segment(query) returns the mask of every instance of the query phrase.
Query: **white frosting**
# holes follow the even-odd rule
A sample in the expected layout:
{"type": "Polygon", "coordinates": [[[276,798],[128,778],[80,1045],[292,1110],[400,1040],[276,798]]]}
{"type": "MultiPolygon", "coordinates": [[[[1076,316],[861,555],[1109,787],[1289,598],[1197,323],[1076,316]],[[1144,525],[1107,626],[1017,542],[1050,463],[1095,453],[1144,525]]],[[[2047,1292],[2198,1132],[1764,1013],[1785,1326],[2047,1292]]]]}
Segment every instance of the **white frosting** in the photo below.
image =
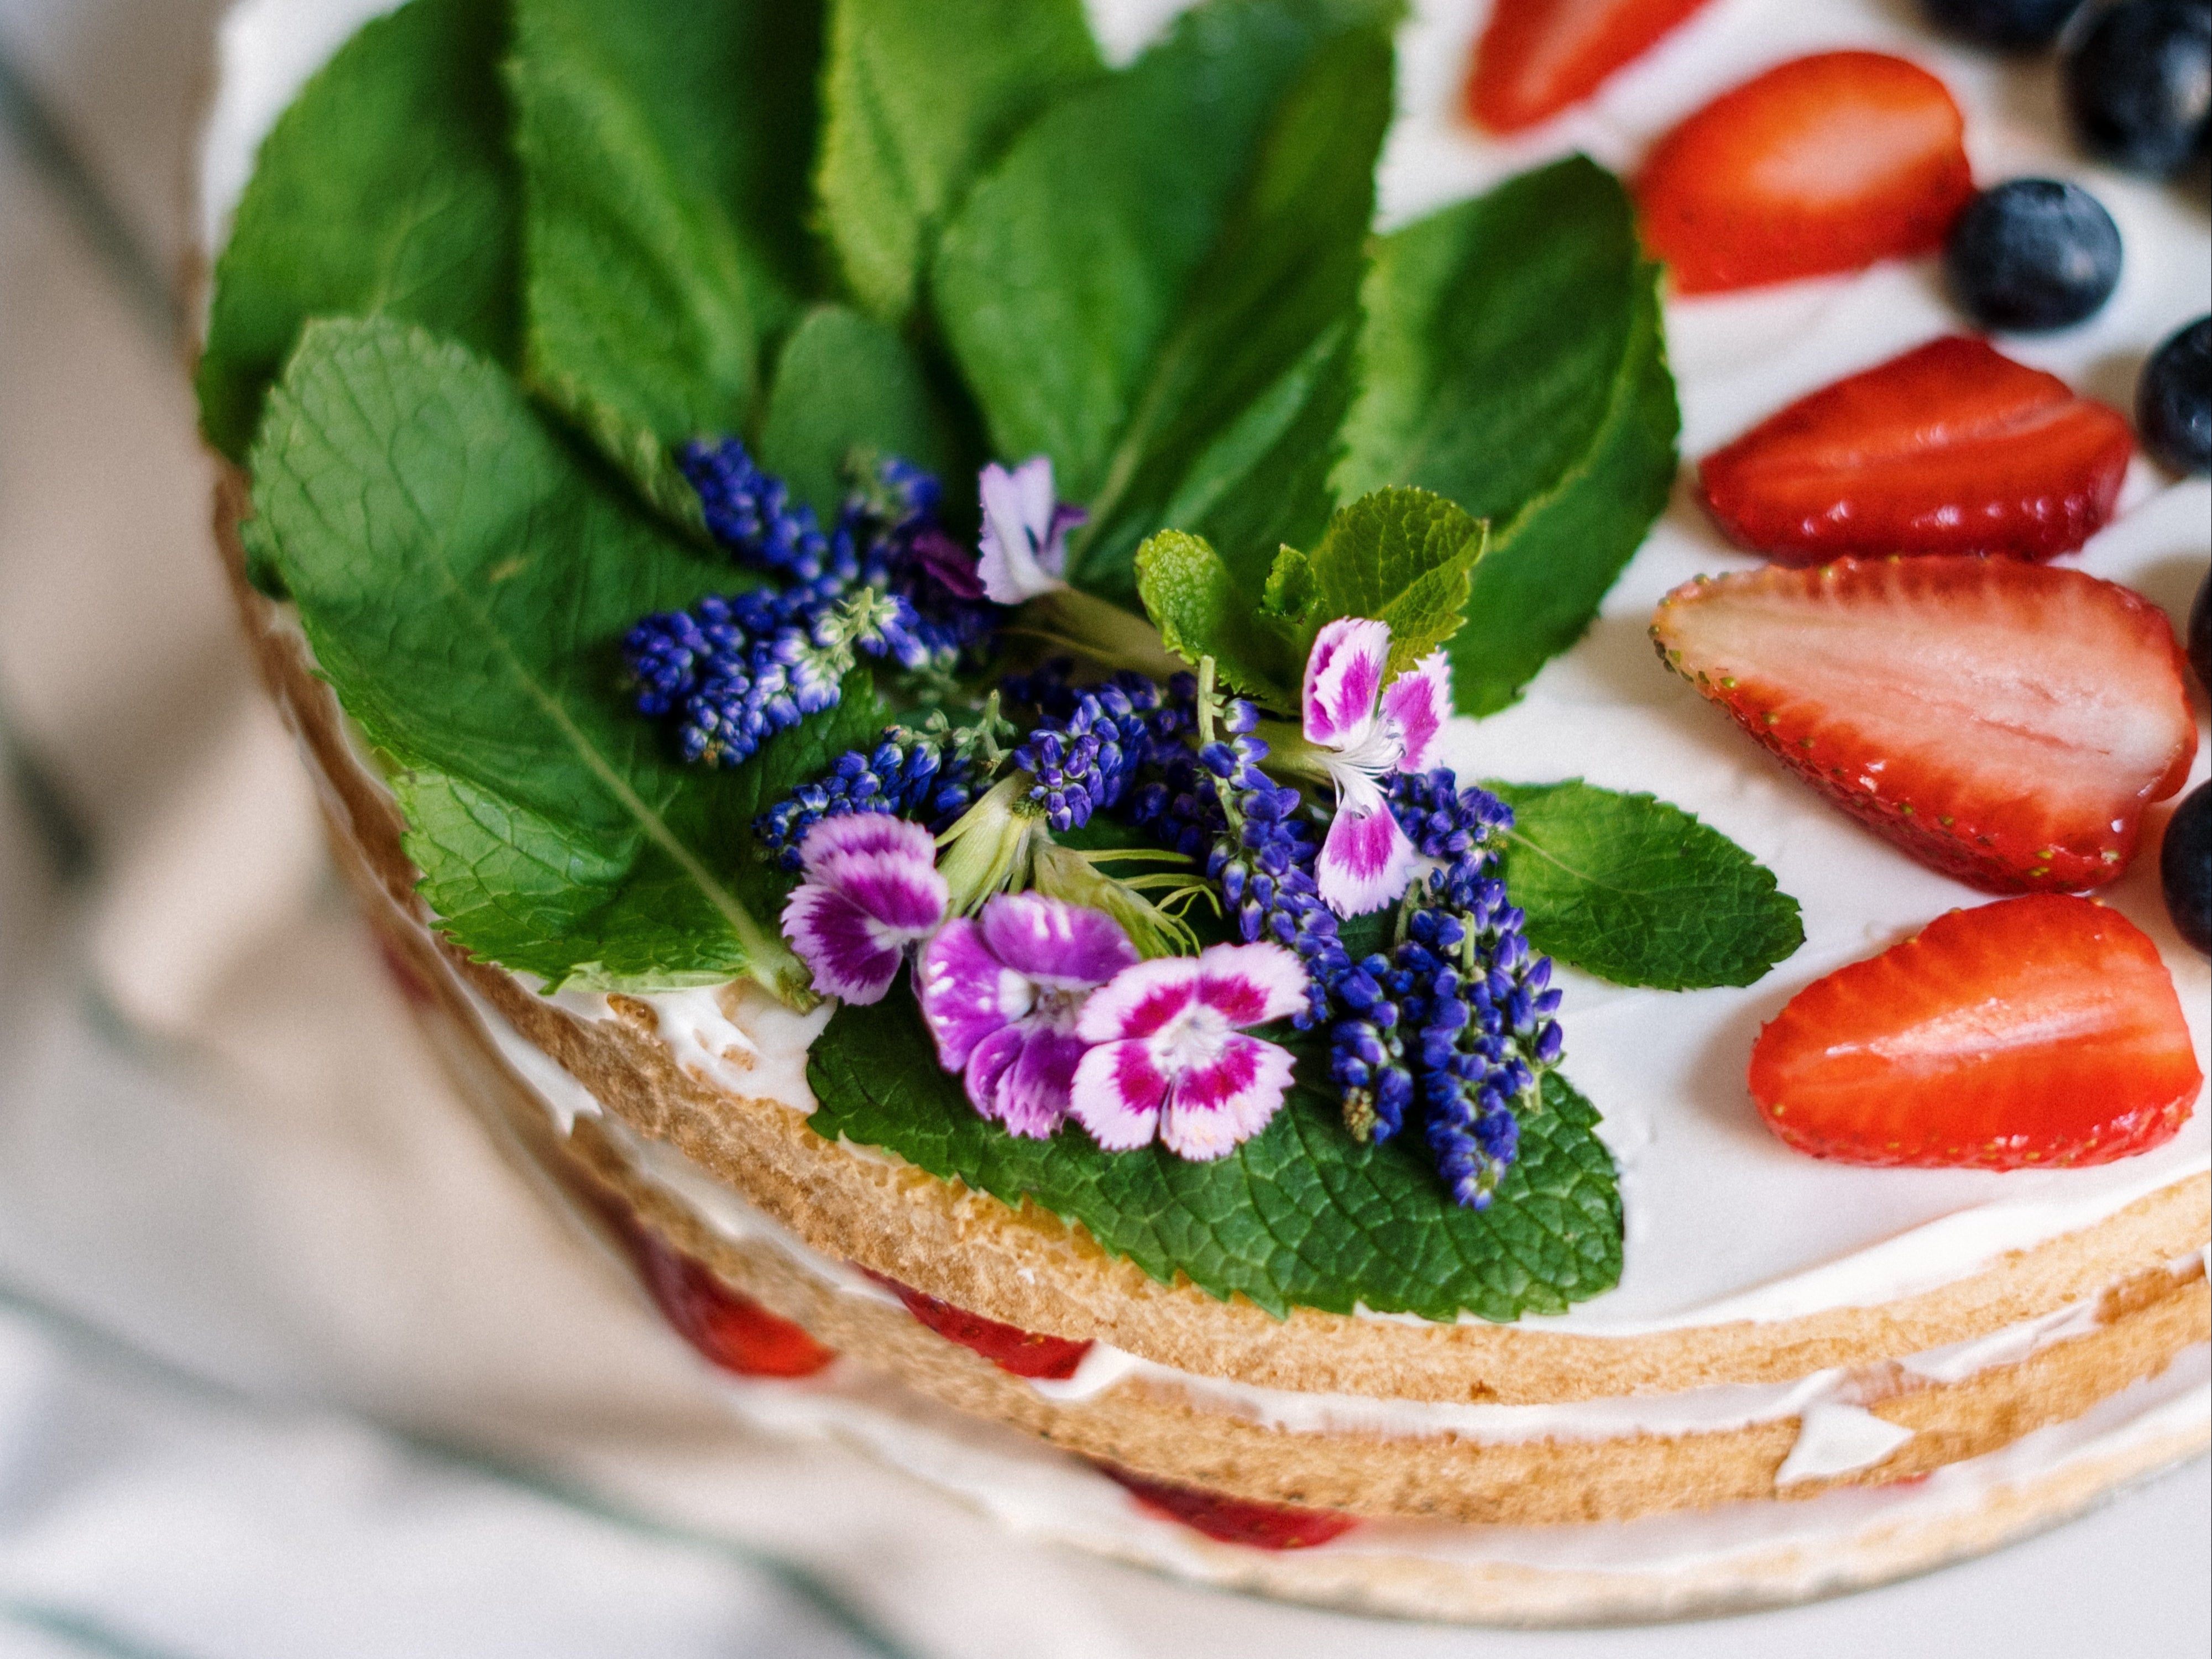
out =
{"type": "Polygon", "coordinates": [[[1863,1407],[1837,1401],[1820,1401],[1809,1405],[1802,1415],[1797,1438],[1775,1477],[1778,1489],[1812,1480],[1831,1478],[1877,1464],[1915,1437],[1912,1430],[1886,1421],[1863,1407]]]}

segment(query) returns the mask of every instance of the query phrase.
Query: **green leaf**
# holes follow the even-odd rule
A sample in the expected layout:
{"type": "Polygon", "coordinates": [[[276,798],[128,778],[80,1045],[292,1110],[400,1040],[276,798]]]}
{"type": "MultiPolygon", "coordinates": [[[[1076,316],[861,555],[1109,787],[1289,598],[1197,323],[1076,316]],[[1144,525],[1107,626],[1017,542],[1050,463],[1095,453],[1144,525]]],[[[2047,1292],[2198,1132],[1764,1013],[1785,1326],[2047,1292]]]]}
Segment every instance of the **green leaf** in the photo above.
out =
{"type": "Polygon", "coordinates": [[[1443,210],[1382,240],[1364,289],[1358,391],[1335,481],[1340,498],[1395,482],[1435,489],[1492,524],[1492,547],[1474,576],[1467,627],[1454,639],[1455,702],[1460,714],[1482,715],[1510,703],[1547,658],[1573,643],[1663,507],[1675,472],[1678,416],[1665,359],[1654,268],[1638,252],[1630,203],[1615,178],[1577,156],[1511,180],[1489,195],[1443,210]]]}
{"type": "Polygon", "coordinates": [[[1232,689],[1281,709],[1296,708],[1296,662],[1287,635],[1270,626],[1206,541],[1185,532],[1170,530],[1152,537],[1139,549],[1134,560],[1139,591],[1146,611],[1168,647],[1194,665],[1206,655],[1215,657],[1221,677],[1232,689]]]}
{"type": "Polygon", "coordinates": [[[732,773],[683,767],[668,754],[655,725],[632,714],[620,684],[619,639],[635,619],[734,586],[731,568],[697,556],[544,428],[507,375],[459,346],[386,320],[313,322],[274,394],[252,456],[258,537],[294,596],[320,669],[373,745],[392,757],[424,892],[448,934],[471,951],[557,983],[673,984],[776,969],[788,954],[741,889],[761,860],[750,824],[777,778],[817,769],[848,728],[877,721],[872,699],[783,735],[751,765],[732,773]]]}
{"type": "Polygon", "coordinates": [[[580,427],[661,509],[696,520],[697,503],[671,459],[672,448],[697,435],[745,430],[753,413],[765,345],[792,317],[810,283],[807,175],[812,161],[821,27],[819,0],[665,0],[649,7],[597,4],[593,0],[515,0],[516,51],[507,70],[519,114],[515,139],[526,180],[527,370],[536,389],[580,427]]]}
{"type": "Polygon", "coordinates": [[[1334,514],[1320,546],[1309,556],[1285,548],[1267,585],[1271,605],[1297,605],[1301,628],[1297,647],[1301,664],[1315,635],[1328,622],[1346,617],[1373,617],[1389,623],[1392,636],[1388,672],[1399,673],[1443,646],[1458,630],[1469,596],[1471,574],[1484,555],[1486,528],[1453,501],[1425,489],[1399,488],[1372,491],[1334,514]]]}
{"type": "MultiPolygon", "coordinates": [[[[1390,0],[1214,0],[1182,17],[1170,37],[1126,70],[1049,108],[976,185],[944,235],[933,284],[939,319],[1003,458],[1050,454],[1061,494],[1093,509],[1071,563],[1078,584],[1120,602],[1133,596],[1133,550],[1183,493],[1250,514],[1258,489],[1281,486],[1335,443],[1324,344],[1352,312],[1373,198],[1372,165],[1391,106],[1390,0]]],[[[1176,525],[1209,536],[1218,527],[1205,516],[1176,525]]],[[[1233,569],[1256,556],[1235,546],[1227,556],[1233,569]]]]}
{"type": "MultiPolygon", "coordinates": [[[[1598,1114],[1555,1073],[1544,1079],[1544,1109],[1523,1117],[1519,1158],[1484,1212],[1452,1205],[1423,1151],[1402,1139],[1376,1148],[1352,1139],[1328,1084],[1296,1086],[1273,1124],[1222,1160],[1188,1163],[1158,1146],[1108,1154],[1071,1122],[1049,1140],[1020,1139],[976,1115],[957,1077],[942,1072],[913,998],[897,990],[877,1006],[841,1008],[811,1053],[809,1078],[819,1104],[807,1124],[823,1137],[887,1149],[922,1169],[1018,1205],[1024,1199],[1086,1230],[1100,1247],[1166,1285],[1184,1279],[1223,1301],[1240,1295],[1279,1318],[1298,1305],[1347,1314],[1356,1306],[1449,1321],[1464,1310],[1493,1322],[1560,1310],[1613,1286],[1621,1269],[1621,1210],[1613,1158],[1594,1133],[1598,1114]]],[[[1326,1056],[1310,1051],[1300,1060],[1301,1076],[1326,1079],[1326,1056]]]]}
{"type": "Polygon", "coordinates": [[[759,459],[763,469],[783,478],[796,496],[813,506],[825,524],[830,523],[844,498],[844,463],[854,450],[873,450],[905,458],[942,477],[952,460],[919,362],[898,334],[880,324],[842,307],[821,307],[807,313],[783,348],[760,438],[759,459]]]}
{"type": "Polygon", "coordinates": [[[1079,0],[835,0],[824,89],[826,112],[817,185],[823,224],[852,293],[864,308],[890,323],[905,319],[945,216],[959,204],[979,167],[997,154],[1016,131],[1051,100],[1102,73],[1079,0]]]}
{"type": "Polygon", "coordinates": [[[1646,794],[1620,794],[1575,781],[1551,785],[1484,784],[1514,809],[1516,822],[1503,863],[1512,901],[1526,912],[1528,936],[1539,951],[1617,984],[1682,989],[1750,985],[1796,951],[1804,939],[1798,904],[1749,854],[1688,812],[1646,794]]]}
{"type": "Polygon", "coordinates": [[[244,460],[271,385],[309,316],[389,313],[460,339],[500,361],[512,361],[518,341],[520,179],[506,148],[507,108],[495,67],[506,46],[505,7],[496,0],[417,0],[366,26],[311,80],[265,139],[216,270],[206,344],[196,374],[202,424],[209,441],[233,460],[244,460]]]}

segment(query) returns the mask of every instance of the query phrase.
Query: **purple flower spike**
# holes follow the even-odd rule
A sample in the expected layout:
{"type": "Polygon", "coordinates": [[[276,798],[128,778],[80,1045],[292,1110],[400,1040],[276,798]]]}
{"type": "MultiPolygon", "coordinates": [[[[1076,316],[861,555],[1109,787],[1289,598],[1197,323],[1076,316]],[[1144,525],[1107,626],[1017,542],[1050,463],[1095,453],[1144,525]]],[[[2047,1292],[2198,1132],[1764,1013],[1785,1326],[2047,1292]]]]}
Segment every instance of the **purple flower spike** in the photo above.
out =
{"type": "Polygon", "coordinates": [[[1087,994],[1139,959],[1120,925],[1103,913],[1031,892],[990,899],[976,921],[958,918],[944,927],[923,952],[919,996],[945,1071],[964,1071],[965,1091],[981,1115],[1001,1122],[1017,1136],[1045,1139],[1055,1131],[1068,1110],[1072,1081],[1086,1046],[1074,1033],[1087,994]]]}
{"type": "Polygon", "coordinates": [[[1066,532],[1085,521],[1085,510],[1057,502],[1051,459],[1039,454],[1011,471],[995,463],[985,466],[979,480],[983,520],[977,575],[983,591],[995,603],[1011,606],[1064,586],[1066,532]]]}
{"type": "Polygon", "coordinates": [[[811,972],[817,989],[854,1004],[874,1004],[890,989],[908,947],[936,930],[949,903],[949,886],[934,867],[934,838],[919,823],[872,812],[826,818],[814,825],[799,848],[804,881],[786,902],[781,931],[811,972]]]}
{"type": "Polygon", "coordinates": [[[1293,952],[1275,944],[1214,945],[1196,957],[1161,957],[1127,969],[1090,999],[1077,1025],[1077,1036],[1091,1045],[1075,1071],[1069,1110],[1104,1149],[1133,1150],[1158,1138],[1179,1156],[1195,1162],[1218,1158],[1266,1127],[1281,1105],[1292,1076],[1293,1059],[1280,1046],[1241,1034],[1241,1029],[1289,1017],[1307,1006],[1307,972],[1293,952]]]}

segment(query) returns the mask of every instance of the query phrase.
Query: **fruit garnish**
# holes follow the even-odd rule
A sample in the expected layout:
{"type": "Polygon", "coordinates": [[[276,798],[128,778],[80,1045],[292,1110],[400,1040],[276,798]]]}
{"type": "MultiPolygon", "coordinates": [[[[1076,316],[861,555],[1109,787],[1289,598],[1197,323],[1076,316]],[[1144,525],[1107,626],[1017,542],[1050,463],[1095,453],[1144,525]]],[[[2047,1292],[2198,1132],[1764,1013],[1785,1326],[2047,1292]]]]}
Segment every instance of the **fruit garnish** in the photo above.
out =
{"type": "Polygon", "coordinates": [[[1093,1344],[1031,1332],[979,1316],[869,1269],[866,1275],[892,1291],[918,1322],[948,1340],[967,1347],[1013,1376],[1036,1380],[1065,1380],[1072,1376],[1093,1344]]]}
{"type": "Polygon", "coordinates": [[[1976,195],[1952,228],[1946,242],[1944,258],[1948,284],[1954,301],[1980,327],[2016,332],[2042,331],[2069,326],[2089,317],[2105,304],[2119,281],[2123,260],[2121,233],[2101,203],[2077,185],[2046,179],[2017,179],[1976,195]]]}
{"type": "Polygon", "coordinates": [[[1107,1462],[1094,1461],[1094,1466],[1132,1493],[1142,1504],[1218,1540],[1277,1552],[1312,1547],[1340,1537],[1357,1524],[1357,1517],[1337,1511],[1261,1503],[1152,1480],[1107,1462]]]}
{"type": "Polygon", "coordinates": [[[2039,560],[2077,549],[2111,517],[2133,447],[2126,419],[2106,405],[2075,396],[2058,378],[2008,360],[1979,339],[1949,336],[1832,384],[1782,410],[1700,463],[1703,496],[1716,521],[1734,543],[1790,563],[1814,563],[1841,555],[2001,553],[2039,560]]]}
{"type": "Polygon", "coordinates": [[[2187,632],[2187,657],[2201,684],[2212,688],[2212,571],[2202,580],[2189,615],[2187,632]]]}
{"type": "Polygon", "coordinates": [[[1972,191],[1960,112],[1941,80],[1903,59],[1867,52],[1838,52],[1788,62],[1717,98],[1660,141],[1635,185],[1646,246],[1668,264],[1679,293],[1706,293],[1860,269],[1882,258],[1927,252],[1937,247],[1972,191]]]}
{"type": "Polygon", "coordinates": [[[2094,11],[2077,38],[2069,40],[2061,59],[2062,89],[2077,138],[2090,155],[2124,168],[2162,178],[2179,171],[2203,146],[2212,107],[2212,8],[2201,0],[2125,0],[2094,11]]]}
{"type": "Polygon", "coordinates": [[[2203,954],[2212,955],[2212,785],[2203,785],[2191,792],[2168,823],[2161,845],[2160,868],[2162,891],[2168,915],[2182,938],[2203,954]]]}
{"type": "Polygon", "coordinates": [[[2000,51],[2025,52],[2051,45],[2070,15],[2077,9],[2081,0],[1921,0],[1921,9],[1931,26],[1956,37],[2000,51]]]}
{"type": "Polygon", "coordinates": [[[2202,475],[2212,471],[2212,315],[2189,324],[2165,341],[2146,362],[2138,382],[2136,411],[2142,446],[2148,453],[2177,473],[2202,475]]]}
{"type": "Polygon", "coordinates": [[[1662,600],[1650,630],[1665,661],[1829,800],[1926,865],[1992,891],[2085,890],[2116,879],[2135,855],[2143,808],[2182,787],[2197,741],[2171,626],[2161,611],[2128,589],[2074,570],[1969,556],[1843,562],[1812,570],[1777,567],[1684,585],[1662,600]]]}
{"type": "Polygon", "coordinates": [[[2191,1114],[2203,1077],[2172,981],[2152,941],[2124,917],[2087,899],[2038,894],[1944,915],[1909,941],[1830,975],[1798,994],[1760,1033],[1749,1065],[1749,1088],[1769,1128],[1796,1150],[1820,1158],[1865,1164],[2009,1169],[2102,1164],[2167,1140],[2191,1114]]]}
{"type": "Polygon", "coordinates": [[[1612,74],[1642,54],[1707,3],[1707,0],[1499,0],[1478,46],[1466,93],[1468,112],[1493,133],[1509,133],[1530,126],[1588,97],[1612,74]]]}
{"type": "Polygon", "coordinates": [[[653,1300],[679,1334],[709,1361],[739,1376],[800,1378],[822,1370],[837,1357],[835,1352],[817,1343],[802,1327],[769,1311],[758,1303],[725,1284],[704,1265],[633,1224],[624,1230],[641,1279],[653,1300]]]}

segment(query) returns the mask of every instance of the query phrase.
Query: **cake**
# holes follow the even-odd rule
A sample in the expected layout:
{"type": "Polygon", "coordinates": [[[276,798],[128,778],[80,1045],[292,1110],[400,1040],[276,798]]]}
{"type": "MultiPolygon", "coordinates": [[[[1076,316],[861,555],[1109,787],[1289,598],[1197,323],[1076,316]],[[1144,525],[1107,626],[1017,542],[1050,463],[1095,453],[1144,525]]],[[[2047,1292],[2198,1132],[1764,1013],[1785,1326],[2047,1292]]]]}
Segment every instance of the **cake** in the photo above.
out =
{"type": "MultiPolygon", "coordinates": [[[[974,1116],[906,1156],[819,1128],[950,1088],[902,979],[854,1042],[825,1042],[834,1004],[793,1007],[757,981],[695,966],[660,989],[607,957],[595,975],[463,944],[423,880],[426,786],[460,803],[440,834],[498,819],[511,857],[517,799],[466,794],[465,768],[406,755],[340,613],[396,616],[415,599],[377,586],[392,526],[434,499],[428,541],[526,532],[496,491],[520,478],[527,506],[613,538],[655,507],[680,523],[714,480],[624,436],[623,400],[693,396],[668,362],[717,343],[672,328],[621,342],[639,386],[563,380],[606,337],[520,360],[566,427],[509,422],[489,448],[454,409],[528,412],[522,392],[495,367],[521,331],[514,263],[551,258],[561,227],[512,228],[513,202],[464,167],[434,205],[481,240],[472,261],[412,265],[396,320],[298,325],[386,305],[347,273],[220,264],[203,409],[227,465],[217,512],[250,641],[324,793],[334,852],[464,1098],[695,1341],[730,1370],[732,1406],[757,1424],[848,1437],[1027,1528],[1213,1582],[1418,1616],[1539,1623],[1685,1614],[1848,1589],[1990,1547],[2205,1445],[2207,1139],[2200,1084],[2149,1150],[2076,1170],[1882,1169],[1805,1158],[1762,1126],[1743,1080],[1755,1036],[1798,992],[1987,896],[1866,832],[1762,757],[1650,654],[1653,607],[1695,576],[1759,568],[1723,544],[1684,492],[1646,538],[1674,471],[1620,465],[1601,496],[1632,524],[1596,619],[1501,682],[1466,672],[1434,757],[1465,778],[1505,779],[1531,824],[1563,781],[1693,812],[1712,841],[1663,821],[1765,932],[1705,982],[1659,956],[1631,987],[1560,968],[1568,1092],[1526,1114],[1569,1132],[1478,1184],[1487,1216],[1537,1215],[1550,1256],[1449,1261],[1474,1226],[1442,1194],[1426,1229],[1382,1237],[1363,1267],[1324,1261],[1294,1200],[1263,1211],[1272,1246],[1206,1247],[1188,1203],[1150,1230],[1011,1190],[1006,1130],[974,1116]],[[359,483],[343,407],[349,364],[403,362],[437,389],[381,415],[399,489],[359,483]],[[285,542],[312,519],[350,555],[316,580],[285,542]]],[[[1977,173],[2054,163],[2057,139],[2008,125],[1994,88],[2011,70],[1941,46],[1877,9],[1737,6],[1693,19],[1589,103],[1521,138],[1483,138],[1455,112],[1473,20],[1425,13],[1398,36],[1403,106],[1379,170],[1383,222],[1395,226],[1520,176],[1555,181],[1521,212],[1607,199],[1599,167],[1553,159],[1575,147],[1625,169],[1650,137],[1766,64],[1830,46],[1876,45],[1936,66],[1962,102],[1977,173]]],[[[1960,326],[1923,266],[1891,260],[1848,277],[1667,305],[1664,355],[1636,311],[1637,253],[1617,251],[1622,423],[1668,427],[1650,386],[1673,369],[1686,455],[1701,457],[1802,394],[1960,326]]],[[[628,44],[498,83],[503,8],[419,0],[410,14],[449,86],[318,80],[307,99],[350,100],[359,167],[404,180],[441,145],[502,154],[501,84],[518,103],[523,147],[571,143],[595,74],[619,82],[628,44]]],[[[2202,304],[2206,239],[2180,202],[2115,182],[2130,274],[2090,331],[2013,352],[2074,378],[2120,346],[2148,348],[2202,304]]],[[[2203,491],[2136,461],[2079,568],[2179,605],[2202,541],[2203,491]]],[[[238,22],[208,161],[216,204],[291,90],[239,72],[341,20],[307,6],[238,22]]],[[[2166,921],[2148,856],[2100,896],[2155,946],[2202,1074],[2212,977],[2166,921]]],[[[277,129],[238,223],[256,235],[345,187],[297,131],[277,129]]],[[[847,294],[877,314],[906,314],[920,267],[909,240],[840,245],[847,294]]],[[[522,55],[576,41],[589,9],[538,4],[522,55]]],[[[508,929],[519,939],[564,902],[560,884],[516,883],[508,929]]],[[[1043,592],[1076,644],[1110,652],[1113,617],[1043,592]]],[[[1382,121],[1371,70],[1351,70],[1331,130],[1382,121]]],[[[1020,44],[1039,85],[1092,75],[1042,37],[1020,44]]],[[[841,322],[818,331],[832,368],[860,362],[880,337],[841,322]]],[[[603,286],[531,306],[619,305],[623,264],[603,286]]],[[[495,751],[513,732],[456,717],[461,748],[495,751]]],[[[830,79],[869,50],[847,6],[830,79]]],[[[1272,16],[1354,18],[1365,9],[1262,3],[1272,16]]],[[[617,160],[633,133],[601,125],[586,136],[617,160]]],[[[1239,575],[1231,614],[1270,604],[1239,575]]],[[[1538,252],[1498,247],[1506,283],[1538,252]]],[[[1442,243],[1394,243],[1407,265],[1442,243]]],[[[1316,1167],[1373,1170],[1334,1150],[1316,1167]]],[[[680,252],[704,233],[661,227],[680,252]]]]}

